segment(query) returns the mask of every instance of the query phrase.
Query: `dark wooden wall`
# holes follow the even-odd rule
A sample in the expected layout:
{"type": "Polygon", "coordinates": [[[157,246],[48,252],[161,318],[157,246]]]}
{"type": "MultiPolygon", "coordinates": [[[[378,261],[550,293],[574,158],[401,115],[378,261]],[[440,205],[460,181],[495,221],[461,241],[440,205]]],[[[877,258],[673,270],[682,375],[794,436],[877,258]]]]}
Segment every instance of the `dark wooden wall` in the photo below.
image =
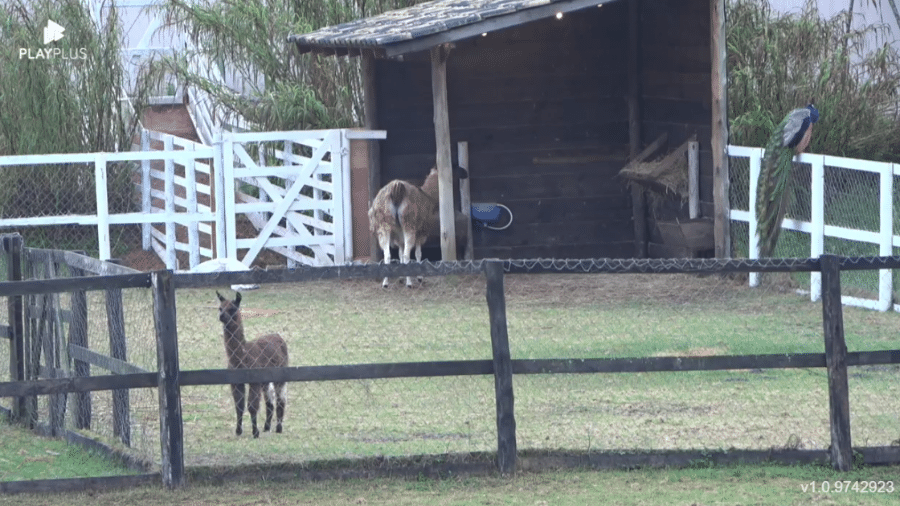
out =
{"type": "MultiPolygon", "coordinates": [[[[472,202],[500,202],[514,211],[515,223],[506,231],[475,232],[475,257],[527,258],[540,257],[630,257],[634,249],[630,198],[623,181],[615,176],[624,163],[627,140],[626,73],[626,2],[618,2],[565,15],[562,20],[546,19],[458,43],[448,59],[448,95],[454,159],[457,141],[469,141],[472,202]],[[535,158],[583,156],[588,155],[612,155],[609,161],[546,164],[534,163],[535,158]]],[[[435,151],[430,66],[425,55],[412,55],[401,62],[382,60],[377,61],[378,127],[389,132],[381,150],[382,185],[395,178],[420,180],[434,163],[435,151]]],[[[669,112],[656,110],[656,118],[669,112]]]]}
{"type": "MultiPolygon", "coordinates": [[[[710,8],[708,0],[641,0],[641,68],[643,139],[645,145],[664,132],[668,133],[668,148],[673,149],[679,146],[692,135],[696,134],[700,150],[700,216],[713,217],[713,167],[710,147],[711,129],[711,89],[710,8]]],[[[687,203],[674,198],[667,198],[661,207],[647,214],[651,242],[660,242],[660,237],[656,229],[654,215],[662,220],[689,219],[687,203]]]]}

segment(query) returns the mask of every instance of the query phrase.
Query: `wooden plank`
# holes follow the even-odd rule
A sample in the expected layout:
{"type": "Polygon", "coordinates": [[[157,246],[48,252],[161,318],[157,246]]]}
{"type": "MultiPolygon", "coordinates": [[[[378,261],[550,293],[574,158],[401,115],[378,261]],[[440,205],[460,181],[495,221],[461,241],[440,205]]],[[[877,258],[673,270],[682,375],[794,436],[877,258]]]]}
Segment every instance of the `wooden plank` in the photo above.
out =
{"type": "Polygon", "coordinates": [[[712,117],[709,104],[699,101],[695,101],[672,98],[666,98],[644,97],[645,108],[644,121],[666,121],[690,125],[709,125],[712,117]]]}
{"type": "Polygon", "coordinates": [[[853,466],[853,458],[851,442],[849,395],[847,368],[847,348],[845,343],[841,299],[840,267],[838,257],[831,255],[821,255],[823,324],[824,330],[825,354],[828,376],[831,439],[830,454],[833,467],[840,471],[849,471],[853,466]]]}
{"type": "MultiPolygon", "coordinates": [[[[73,372],[75,377],[90,377],[90,365],[89,360],[83,360],[74,349],[85,349],[89,347],[88,326],[88,309],[86,292],[81,290],[72,291],[71,300],[72,319],[69,328],[68,354],[73,360],[73,372]]],[[[91,396],[89,392],[80,392],[75,395],[75,425],[77,429],[85,429],[90,430],[91,425],[92,409],[91,396]]],[[[72,276],[83,276],[85,272],[80,269],[72,268],[72,276]]]]}
{"type": "Polygon", "coordinates": [[[78,478],[52,479],[41,479],[18,481],[8,481],[0,482],[0,493],[7,494],[30,493],[67,493],[91,491],[103,491],[119,489],[126,489],[158,483],[159,473],[137,475],[78,478]]]}
{"type": "MultiPolygon", "coordinates": [[[[451,131],[451,135],[455,140],[469,142],[470,152],[495,151],[511,151],[527,147],[533,149],[573,149],[588,148],[605,145],[619,145],[627,143],[627,118],[598,118],[589,122],[566,122],[550,124],[502,127],[454,127],[451,131]]],[[[386,156],[433,153],[435,149],[435,141],[433,131],[429,129],[416,129],[394,128],[391,132],[392,140],[383,146],[383,152],[386,156]]]]}
{"type": "MultiPolygon", "coordinates": [[[[631,165],[637,163],[636,159],[641,143],[641,121],[642,99],[640,91],[640,70],[641,64],[640,41],[640,5],[639,0],[629,0],[628,5],[628,24],[627,68],[628,90],[629,141],[631,165]]],[[[647,213],[645,193],[644,188],[638,185],[631,185],[633,230],[635,247],[634,254],[635,258],[645,258],[647,254],[647,213]]]]}
{"type": "Polygon", "coordinates": [[[519,223],[544,223],[578,221],[599,221],[614,218],[621,218],[624,211],[626,220],[630,218],[631,209],[626,192],[622,190],[616,194],[593,198],[576,197],[572,198],[545,198],[514,200],[503,199],[503,203],[510,209],[519,223]]]}
{"type": "Polygon", "coordinates": [[[564,221],[529,223],[520,223],[516,216],[516,226],[503,231],[491,231],[483,236],[479,245],[483,247],[500,246],[527,246],[614,242],[633,240],[633,229],[628,222],[630,215],[629,210],[622,210],[617,213],[612,213],[586,221],[564,221]]]}
{"type": "Polygon", "coordinates": [[[0,397],[7,397],[49,395],[60,393],[65,393],[138,388],[152,388],[157,387],[157,373],[146,373],[144,374],[114,375],[104,375],[81,378],[72,377],[68,378],[30,380],[25,382],[0,382],[0,397]]]}
{"type": "MultiPolygon", "coordinates": [[[[68,377],[68,360],[62,361],[62,333],[61,322],[58,317],[59,307],[59,293],[45,294],[44,319],[46,323],[46,333],[44,334],[45,358],[48,369],[53,368],[54,377],[68,377]]],[[[51,395],[49,401],[49,419],[52,438],[64,436],[65,428],[66,394],[51,395]]],[[[45,276],[49,279],[57,278],[56,264],[49,258],[44,261],[45,276]]]]}
{"type": "MultiPolygon", "coordinates": [[[[111,358],[127,362],[127,345],[125,331],[124,308],[122,289],[111,289],[106,292],[107,327],[109,335],[109,346],[111,358]]],[[[119,438],[125,446],[130,446],[131,434],[129,390],[113,390],[113,434],[119,438]]]]}
{"type": "Polygon", "coordinates": [[[450,47],[446,45],[440,45],[431,48],[432,72],[432,85],[436,155],[436,165],[438,173],[439,189],[438,201],[441,233],[440,238],[443,261],[452,261],[457,259],[453,187],[451,141],[447,93],[447,63],[450,47]]]}
{"type": "Polygon", "coordinates": [[[713,216],[716,241],[716,258],[731,257],[730,226],[729,172],[728,159],[725,152],[728,141],[726,41],[725,28],[725,0],[712,0],[710,4],[711,38],[711,52],[712,70],[711,75],[712,97],[711,122],[712,134],[710,144],[713,155],[713,169],[714,185],[713,192],[715,211],[713,216]]]}
{"type": "Polygon", "coordinates": [[[489,360],[471,360],[467,361],[450,361],[403,363],[312,366],[260,369],[241,369],[195,370],[181,372],[181,386],[211,385],[281,381],[290,382],[401,378],[464,376],[473,375],[485,375],[493,373],[493,363],[489,360]]]}
{"type": "Polygon", "coordinates": [[[503,278],[504,274],[502,262],[492,261],[485,264],[486,292],[491,334],[493,364],[495,384],[496,418],[498,437],[497,466],[500,472],[506,474],[514,473],[516,469],[517,446],[516,441],[516,425],[514,413],[513,373],[509,346],[503,278]]]}
{"type": "Polygon", "coordinates": [[[125,361],[95,352],[80,345],[70,343],[68,347],[68,351],[71,358],[82,362],[85,366],[94,365],[115,374],[134,374],[147,373],[151,372],[129,363],[125,361]]]}
{"type": "MultiPolygon", "coordinates": [[[[25,372],[25,325],[22,296],[7,296],[7,316],[9,324],[8,336],[10,341],[9,356],[9,374],[11,379],[15,381],[22,381],[26,379],[25,372]]],[[[24,242],[21,236],[17,234],[3,234],[2,242],[7,262],[7,278],[11,283],[23,279],[22,265],[24,242]]],[[[23,396],[12,400],[12,410],[13,418],[21,421],[27,412],[26,400],[23,396]]]]}
{"type": "Polygon", "coordinates": [[[150,284],[150,273],[145,273],[134,274],[103,276],[94,276],[75,278],[65,278],[46,280],[36,279],[14,282],[8,281],[0,282],[0,293],[5,296],[28,295],[35,295],[47,293],[54,293],[69,292],[77,290],[93,291],[114,288],[148,288],[150,284]]]}
{"type": "MultiPolygon", "coordinates": [[[[629,116],[626,105],[620,97],[598,98],[594,97],[584,98],[560,97],[556,95],[528,101],[523,100],[509,101],[510,96],[514,97],[514,91],[508,90],[507,102],[468,104],[457,104],[450,100],[449,104],[453,115],[453,124],[456,128],[477,127],[502,127],[559,124],[569,122],[586,123],[604,121],[612,119],[623,120],[629,116]]],[[[384,128],[428,129],[432,124],[427,115],[423,114],[424,105],[406,103],[393,107],[384,128]]]]}
{"type": "Polygon", "coordinates": [[[469,162],[468,143],[464,142],[459,142],[457,159],[460,166],[468,172],[468,177],[460,180],[460,202],[461,212],[468,218],[467,223],[467,238],[464,255],[464,260],[473,260],[474,256],[474,240],[471,216],[471,191],[470,187],[471,175],[471,166],[469,162]]]}
{"type": "Polygon", "coordinates": [[[621,195],[626,188],[623,180],[610,182],[612,175],[608,173],[588,171],[581,171],[576,173],[547,173],[525,176],[503,177],[482,177],[477,173],[471,178],[472,190],[475,197],[488,198],[492,201],[504,203],[513,200],[520,200],[566,198],[592,198],[621,195]]]}
{"type": "Polygon", "coordinates": [[[154,303],[154,320],[156,331],[158,358],[158,371],[161,453],[161,469],[162,481],[167,488],[174,489],[182,487],[184,479],[183,427],[180,392],[181,387],[179,366],[176,309],[175,282],[171,271],[157,271],[152,274],[154,303]]]}

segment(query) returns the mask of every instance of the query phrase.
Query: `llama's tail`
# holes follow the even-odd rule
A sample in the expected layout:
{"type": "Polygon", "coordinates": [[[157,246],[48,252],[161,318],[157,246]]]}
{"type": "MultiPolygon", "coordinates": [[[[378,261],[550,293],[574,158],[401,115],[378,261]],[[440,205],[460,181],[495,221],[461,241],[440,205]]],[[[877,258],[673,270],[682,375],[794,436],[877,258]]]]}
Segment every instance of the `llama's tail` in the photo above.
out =
{"type": "Polygon", "coordinates": [[[395,183],[389,191],[389,196],[391,203],[391,212],[398,226],[400,226],[400,215],[399,211],[402,203],[407,197],[407,189],[405,185],[400,182],[395,183]]]}

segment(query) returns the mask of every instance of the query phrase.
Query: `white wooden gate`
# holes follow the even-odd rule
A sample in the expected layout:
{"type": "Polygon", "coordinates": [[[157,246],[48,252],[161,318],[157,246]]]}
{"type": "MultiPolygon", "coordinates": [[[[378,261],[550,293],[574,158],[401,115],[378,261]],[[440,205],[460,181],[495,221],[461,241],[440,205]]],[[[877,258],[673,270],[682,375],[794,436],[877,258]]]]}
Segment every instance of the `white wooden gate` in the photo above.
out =
{"type": "Polygon", "coordinates": [[[301,264],[318,266],[343,264],[352,259],[352,228],[350,208],[350,176],[348,130],[305,131],[252,133],[223,133],[224,181],[216,200],[225,202],[224,211],[227,255],[249,266],[264,248],[286,257],[290,266],[301,264]],[[238,250],[247,250],[239,257],[238,250]]]}

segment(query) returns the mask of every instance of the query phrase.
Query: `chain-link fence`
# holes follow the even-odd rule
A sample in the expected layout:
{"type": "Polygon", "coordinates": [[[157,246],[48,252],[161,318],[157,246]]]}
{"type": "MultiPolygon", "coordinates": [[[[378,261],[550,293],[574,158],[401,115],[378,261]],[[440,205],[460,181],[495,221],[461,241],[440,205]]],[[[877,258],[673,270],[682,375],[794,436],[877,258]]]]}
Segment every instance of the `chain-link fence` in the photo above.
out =
{"type": "MultiPolygon", "coordinates": [[[[822,202],[812,202],[812,165],[805,163],[794,163],[792,174],[793,199],[786,213],[786,218],[808,223],[813,234],[824,234],[824,253],[842,256],[877,256],[882,254],[878,243],[881,239],[882,207],[882,179],[874,162],[829,158],[840,161],[855,168],[825,165],[823,172],[824,180],[822,202]],[[824,218],[821,231],[812,223],[814,206],[822,206],[824,218]],[[866,240],[854,240],[839,236],[849,234],[859,237],[865,236],[866,240]],[[870,163],[874,168],[864,170],[870,163]]],[[[746,156],[730,156],[729,161],[730,185],[730,202],[732,210],[749,212],[756,204],[750,202],[750,176],[752,159],[746,156]]],[[[870,300],[879,298],[879,271],[846,271],[842,277],[842,288],[845,295],[870,300]]],[[[783,258],[805,258],[816,255],[811,254],[811,233],[785,229],[772,256],[783,258]]],[[[732,221],[731,236],[734,257],[749,257],[749,224],[745,219],[732,221]]],[[[900,235],[900,198],[896,189],[900,183],[900,176],[894,174],[891,210],[893,236],[900,235]]],[[[810,273],[794,273],[793,278],[804,289],[810,289],[810,273]]],[[[900,300],[900,272],[893,270],[893,301],[900,300]]],[[[893,246],[891,255],[900,255],[900,248],[893,246]]]]}
{"type": "MultiPolygon", "coordinates": [[[[676,270],[701,270],[722,261],[675,260],[665,261],[601,259],[563,262],[509,261],[508,268],[522,273],[505,275],[506,321],[513,364],[545,359],[571,364],[593,359],[684,358],[823,353],[823,305],[798,295],[790,276],[775,274],[758,288],[747,287],[745,274],[671,273],[676,270]],[[601,268],[615,273],[586,273],[601,268]]],[[[483,275],[450,275],[429,278],[412,290],[396,280],[385,290],[376,279],[265,283],[253,290],[244,289],[237,309],[235,291],[219,286],[226,311],[213,288],[180,288],[176,291],[179,368],[183,374],[255,363],[256,358],[279,356],[280,343],[267,335],[279,334],[287,345],[290,366],[327,366],[484,361],[494,358],[483,275]],[[272,344],[267,348],[249,344],[260,338],[272,344]]],[[[513,374],[518,450],[567,452],[667,450],[790,449],[824,450],[830,445],[828,373],[821,367],[670,372],[513,374]]],[[[448,457],[496,451],[498,433],[494,376],[486,372],[475,375],[318,381],[312,372],[307,381],[287,382],[283,432],[277,432],[277,412],[266,432],[265,387],[258,411],[259,438],[253,438],[249,414],[243,413],[242,435],[236,435],[235,401],[229,385],[181,385],[184,459],[188,467],[230,468],[250,464],[294,464],[311,467],[329,461],[352,467],[394,458],[448,457]]],[[[71,359],[66,374],[85,375],[78,362],[91,362],[89,376],[156,370],[157,357],[152,296],[147,288],[121,289],[121,311],[115,290],[52,294],[59,301],[28,299],[31,315],[48,314],[41,308],[58,307],[71,359]],[[126,335],[126,355],[122,358],[116,335],[126,335]],[[77,345],[85,335],[87,353],[72,346],[77,345]]],[[[127,412],[113,390],[92,392],[89,434],[143,460],[160,463],[159,400],[156,389],[130,389],[127,412]]],[[[851,367],[850,372],[851,427],[855,446],[889,446],[899,439],[900,383],[897,364],[851,367]]],[[[897,314],[846,308],[843,321],[849,351],[897,350],[897,314]]],[[[84,431],[81,394],[68,394],[65,427],[84,431]]],[[[41,396],[38,422],[54,425],[54,396],[41,396]]],[[[46,374],[67,366],[43,354],[46,374]]],[[[784,271],[795,270],[788,260],[769,262],[784,271]]],[[[58,266],[58,276],[77,274],[58,266]]]]}
{"type": "MultiPolygon", "coordinates": [[[[186,465],[222,466],[249,463],[303,462],[368,457],[404,457],[433,454],[491,451],[497,445],[492,380],[490,376],[295,382],[288,384],[283,434],[275,433],[275,418],[270,431],[253,440],[248,413],[244,415],[243,435],[236,436],[235,408],[230,388],[224,385],[184,387],[182,393],[186,465]]],[[[379,280],[352,280],[267,285],[243,293],[240,310],[246,342],[277,332],[287,344],[291,366],[299,366],[491,359],[491,346],[483,279],[476,275],[426,279],[419,289],[409,290],[400,282],[383,291],[379,280]]],[[[184,370],[223,369],[238,351],[235,331],[219,320],[219,301],[212,287],[177,291],[180,367],[184,370]]],[[[259,407],[258,426],[262,432],[265,410],[264,398],[259,407]]],[[[230,289],[218,289],[229,301],[235,297],[230,289]]]]}

